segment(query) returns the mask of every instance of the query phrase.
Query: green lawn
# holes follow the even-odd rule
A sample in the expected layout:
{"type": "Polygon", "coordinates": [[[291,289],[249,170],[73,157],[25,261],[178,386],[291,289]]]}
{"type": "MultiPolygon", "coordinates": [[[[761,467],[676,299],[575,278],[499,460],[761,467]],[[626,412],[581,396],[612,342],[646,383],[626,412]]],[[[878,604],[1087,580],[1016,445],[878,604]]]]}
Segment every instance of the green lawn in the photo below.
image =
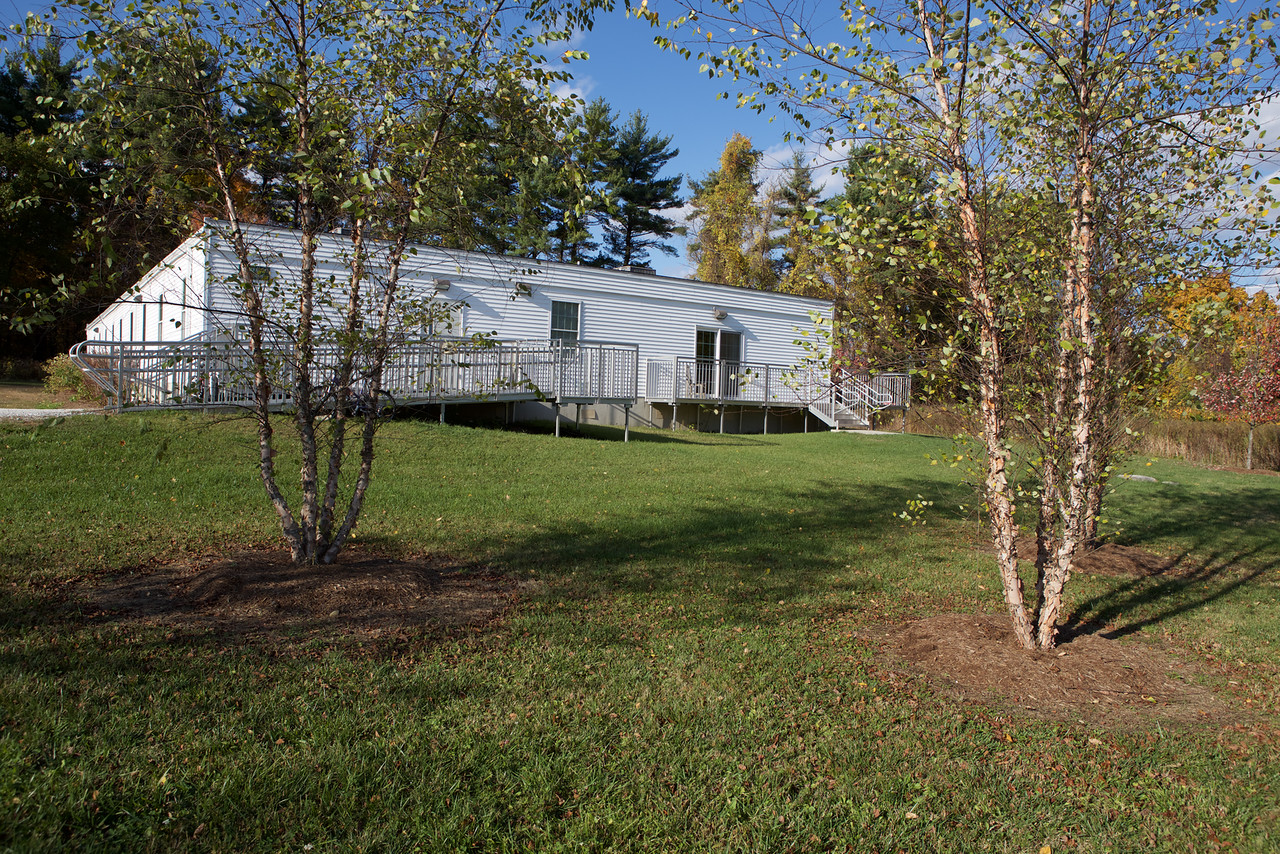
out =
{"type": "Polygon", "coordinates": [[[442,553],[485,562],[537,584],[518,610],[488,632],[411,646],[390,662],[320,649],[312,656],[280,656],[209,633],[142,629],[83,619],[57,602],[67,579],[128,571],[187,554],[274,542],[249,425],[192,415],[70,418],[38,429],[0,426],[0,846],[17,849],[777,851],[892,850],[1098,851],[1280,848],[1280,757],[1277,750],[1280,478],[1208,472],[1164,461],[1128,469],[1178,484],[1120,483],[1103,526],[1119,541],[1175,557],[1199,569],[1180,579],[1074,578],[1067,612],[1112,625],[1129,643],[1160,642],[1222,677],[1222,695],[1242,709],[1239,728],[1111,730],[1099,724],[1059,724],[952,700],[878,657],[865,629],[944,610],[998,611],[998,581],[974,521],[955,508],[971,501],[951,468],[928,463],[950,443],[921,436],[807,435],[725,437],[663,432],[574,439],[407,422],[388,425],[356,548],[397,554],[442,553]],[[917,495],[935,502],[921,527],[896,518],[917,495]]]}

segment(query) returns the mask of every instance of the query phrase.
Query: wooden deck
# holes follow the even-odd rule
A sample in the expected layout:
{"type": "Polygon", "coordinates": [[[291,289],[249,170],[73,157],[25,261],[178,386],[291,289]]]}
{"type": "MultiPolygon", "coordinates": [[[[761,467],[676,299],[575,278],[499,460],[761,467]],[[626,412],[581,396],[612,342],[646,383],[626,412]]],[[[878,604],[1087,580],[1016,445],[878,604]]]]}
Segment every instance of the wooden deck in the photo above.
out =
{"type": "MultiPolygon", "coordinates": [[[[638,353],[636,345],[589,342],[532,341],[491,343],[465,339],[436,338],[400,343],[384,368],[381,388],[399,405],[540,400],[556,403],[634,403],[637,397],[638,353]]],[[[89,341],[74,346],[70,355],[106,392],[113,408],[199,408],[252,406],[254,401],[252,360],[243,344],[235,341],[191,341],[178,343],[89,341]]],[[[294,377],[289,351],[282,347],[272,352],[272,407],[287,408],[294,377]]],[[[330,376],[342,353],[335,347],[317,348],[311,369],[314,382],[324,395],[324,377],[330,376]]],[[[365,383],[358,368],[353,388],[358,394],[365,383]]]]}
{"type": "Polygon", "coordinates": [[[909,406],[911,383],[908,374],[886,373],[833,381],[829,371],[818,367],[800,368],[739,361],[703,360],[687,357],[649,361],[646,368],[646,396],[649,401],[672,405],[688,403],[749,406],[764,408],[806,409],[833,428],[869,426],[874,413],[882,409],[909,406]]]}
{"type": "MultiPolygon", "coordinates": [[[[617,404],[630,409],[640,398],[638,345],[585,341],[567,344],[555,340],[488,342],[465,339],[434,338],[401,343],[383,370],[382,394],[397,406],[535,401],[554,404],[558,416],[561,404],[617,404]]],[[[820,367],[800,368],[739,361],[716,361],[677,357],[647,360],[643,398],[657,405],[701,404],[755,408],[770,410],[806,410],[834,429],[868,426],[875,411],[909,405],[910,377],[904,374],[882,374],[834,382],[820,367]]],[[[222,340],[169,343],[102,341],[86,341],[71,349],[72,358],[104,389],[113,409],[250,407],[255,404],[252,361],[242,342],[222,340]]],[[[288,348],[272,351],[272,408],[288,409],[294,376],[288,348]]],[[[310,370],[321,400],[342,352],[335,347],[319,347],[310,370]]],[[[352,387],[358,399],[367,384],[358,366],[352,387]]]]}

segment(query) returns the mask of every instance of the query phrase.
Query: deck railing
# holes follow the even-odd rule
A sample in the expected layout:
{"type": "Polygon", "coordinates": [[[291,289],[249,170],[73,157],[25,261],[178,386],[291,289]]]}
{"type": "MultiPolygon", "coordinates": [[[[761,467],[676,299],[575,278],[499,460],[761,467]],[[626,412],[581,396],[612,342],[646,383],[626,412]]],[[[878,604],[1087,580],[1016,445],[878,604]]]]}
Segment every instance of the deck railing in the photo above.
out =
{"type": "MultiPolygon", "coordinates": [[[[431,338],[399,344],[384,366],[381,388],[399,404],[500,400],[635,401],[637,394],[638,346],[600,342],[521,341],[490,342],[467,339],[431,338]]],[[[71,357],[104,389],[114,407],[196,407],[250,405],[254,402],[253,362],[246,347],[237,341],[138,342],[85,341],[72,348],[71,357]]],[[[287,347],[269,349],[267,370],[273,390],[270,403],[280,408],[290,404],[295,372],[287,347]]],[[[321,397],[330,386],[344,353],[337,346],[319,346],[310,367],[313,383],[321,397]]],[[[367,387],[368,363],[357,360],[353,389],[358,393],[367,387]]]]}
{"type": "Polygon", "coordinates": [[[873,413],[882,409],[909,405],[911,385],[909,374],[881,374],[832,380],[829,370],[816,366],[798,368],[742,361],[702,360],[691,357],[679,357],[672,359],[651,359],[646,366],[646,396],[651,400],[679,402],[734,403],[767,406],[809,408],[833,426],[845,418],[869,423],[873,413]]]}

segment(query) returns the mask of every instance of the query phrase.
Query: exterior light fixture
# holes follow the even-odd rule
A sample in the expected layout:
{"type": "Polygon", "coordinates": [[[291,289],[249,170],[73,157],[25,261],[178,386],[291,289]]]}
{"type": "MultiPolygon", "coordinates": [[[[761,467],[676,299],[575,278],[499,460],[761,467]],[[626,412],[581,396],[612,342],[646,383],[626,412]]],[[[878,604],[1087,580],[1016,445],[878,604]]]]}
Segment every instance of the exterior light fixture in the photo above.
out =
{"type": "Polygon", "coordinates": [[[717,307],[713,309],[713,317],[718,321],[724,321],[727,317],[727,312],[721,308],[717,307]]]}
{"type": "Polygon", "coordinates": [[[435,292],[440,293],[448,291],[451,286],[451,282],[449,280],[442,278],[436,278],[433,282],[435,292]]]}

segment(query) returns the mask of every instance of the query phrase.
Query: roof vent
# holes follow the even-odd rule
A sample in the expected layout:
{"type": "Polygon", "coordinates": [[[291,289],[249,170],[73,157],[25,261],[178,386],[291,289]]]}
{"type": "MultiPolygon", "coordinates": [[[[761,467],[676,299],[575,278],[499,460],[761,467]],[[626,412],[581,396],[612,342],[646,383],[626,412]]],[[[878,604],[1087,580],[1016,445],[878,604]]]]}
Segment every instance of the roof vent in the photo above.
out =
{"type": "Polygon", "coordinates": [[[625,265],[614,268],[619,271],[643,275],[647,275],[651,276],[656,275],[656,271],[651,267],[640,265],[625,265]]]}

